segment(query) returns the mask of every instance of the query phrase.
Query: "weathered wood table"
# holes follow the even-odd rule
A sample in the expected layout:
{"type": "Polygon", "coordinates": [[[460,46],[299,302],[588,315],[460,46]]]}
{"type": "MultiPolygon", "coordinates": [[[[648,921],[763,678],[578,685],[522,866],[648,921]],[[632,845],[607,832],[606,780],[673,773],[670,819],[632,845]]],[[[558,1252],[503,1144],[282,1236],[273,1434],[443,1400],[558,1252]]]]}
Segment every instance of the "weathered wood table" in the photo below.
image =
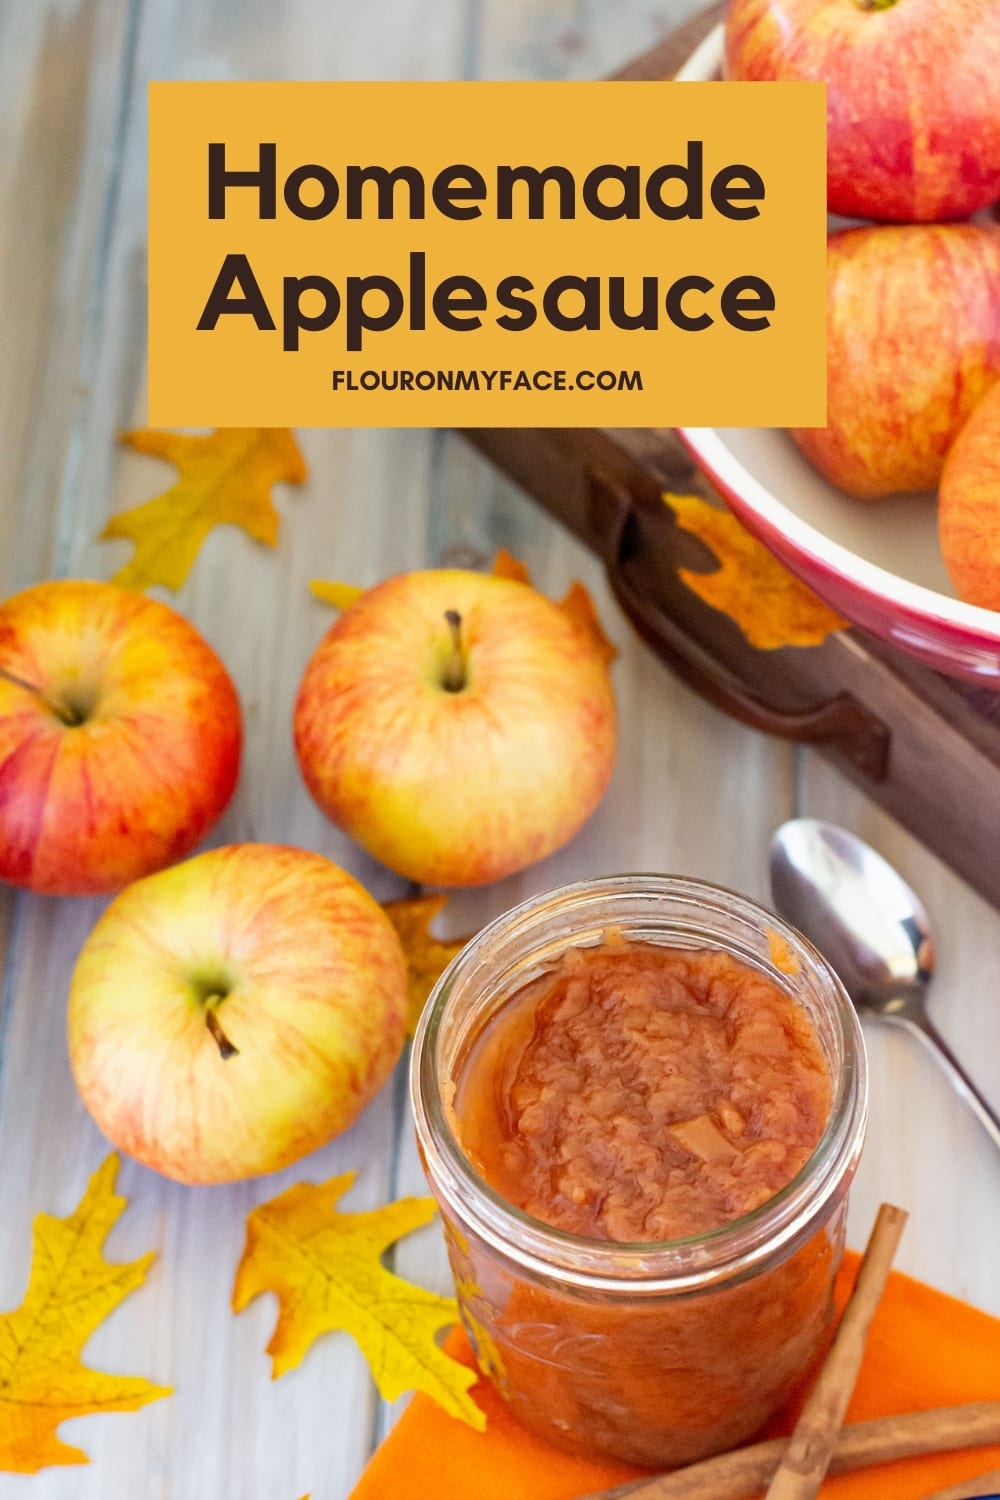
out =
{"type": "MultiPolygon", "coordinates": [[[[116,430],[144,422],[145,85],[148,79],[591,77],[609,72],[697,8],[697,0],[320,0],[3,0],[0,4],[0,586],[4,594],[50,576],[109,576],[127,554],[122,544],[95,543],[108,514],[165,488],[170,471],[115,446],[116,430]]],[[[774,825],[799,811],[837,818],[880,845],[924,895],[940,933],[940,971],[930,1002],[939,1026],[1000,1104],[1000,917],[808,751],[796,751],[731,724],[679,686],[632,636],[605,593],[595,561],[453,434],[421,431],[306,431],[301,437],[312,475],[306,491],[279,493],[284,529],[275,554],[231,530],[214,533],[178,603],[225,657],[244,697],[248,739],[242,783],[217,840],[276,839],[317,849],[350,867],[382,898],[403,890],[320,817],[301,784],[291,748],[290,711],[299,674],[330,616],[305,590],[312,575],[369,583],[388,573],[508,547],[526,559],[541,586],[560,593],[575,574],[590,584],[621,654],[615,672],[622,717],[620,762],[607,800],[571,846],[518,879],[453,897],[447,921],[466,931],[533,891],[597,873],[632,870],[685,871],[764,896],[766,843],[774,825]]],[[[367,1207],[424,1187],[410,1132],[402,1068],[353,1131],[281,1177],[226,1189],[184,1190],[126,1161],[119,1180],[131,1203],[109,1244],[115,1259],[157,1250],[152,1276],[90,1340],[89,1362],[175,1386],[176,1395],[133,1414],[81,1419],[63,1430],[92,1456],[92,1466],[0,1478],[1,1500],[292,1500],[342,1500],[395,1412],[379,1403],[359,1353],[346,1335],[324,1337],[298,1370],[272,1385],[264,1351],[276,1309],[267,1296],[237,1319],[228,1304],[248,1210],[292,1181],[359,1169],[349,1207],[367,1207]]],[[[34,1212],[70,1213],[107,1148],[77,1099],[67,1063],[63,1016],[71,966],[101,903],[33,898],[0,891],[0,1308],[16,1307],[24,1293],[34,1212]]],[[[912,1212],[899,1260],[903,1268],[999,1314],[1000,1157],[915,1042],[871,1026],[872,1116],[869,1144],[852,1201],[852,1242],[863,1241],[880,1198],[894,1199],[912,1212]]],[[[401,1245],[394,1260],[402,1274],[443,1290],[449,1281],[439,1232],[433,1227],[401,1245]]]]}

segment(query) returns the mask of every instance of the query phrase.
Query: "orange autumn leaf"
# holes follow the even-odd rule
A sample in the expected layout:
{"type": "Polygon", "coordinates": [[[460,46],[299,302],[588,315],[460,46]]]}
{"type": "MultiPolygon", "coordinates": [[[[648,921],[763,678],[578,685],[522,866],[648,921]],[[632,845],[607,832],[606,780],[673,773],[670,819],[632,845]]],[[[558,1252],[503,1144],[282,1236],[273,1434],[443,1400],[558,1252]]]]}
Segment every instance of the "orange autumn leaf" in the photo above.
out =
{"type": "Polygon", "coordinates": [[[458,1321],[457,1303],[404,1281],[382,1267],[381,1256],[394,1242],[432,1219],[437,1209],[431,1198],[406,1198],[368,1212],[342,1213],[335,1206],[355,1181],[352,1171],[321,1184],[300,1183],[249,1213],[247,1236],[233,1291],[233,1310],[238,1313],[263,1292],[275,1292],[279,1303],[278,1322],[266,1350],[272,1357],[272,1379],[298,1366],[315,1340],[324,1332],[349,1331],[366,1357],[381,1395],[388,1401],[416,1388],[424,1392],[451,1414],[481,1431],[486,1419],[468,1393],[475,1374],[442,1352],[435,1339],[440,1330],[458,1321]]]}
{"type": "Polygon", "coordinates": [[[712,573],[679,570],[679,577],[698,597],[733,620],[753,647],[766,650],[788,646],[812,646],[821,644],[829,634],[846,628],[849,624],[775,558],[729,511],[716,507],[698,496],[663,495],[681,527],[701,540],[714,552],[721,565],[712,573]]]}
{"type": "MultiPolygon", "coordinates": [[[[574,580],[567,593],[557,606],[591,641],[599,656],[607,665],[617,657],[617,651],[604,632],[590,593],[581,582],[574,580]]],[[[515,557],[505,548],[500,548],[494,561],[493,572],[494,576],[505,578],[531,586],[531,575],[525,564],[515,557]]]]}
{"type": "Polygon", "coordinates": [[[33,1224],[33,1256],[27,1291],[20,1309],[0,1316],[0,1471],[31,1474],[47,1466],[88,1463],[85,1452],[60,1441],[56,1431],[62,1422],[90,1412],[131,1411],[171,1393],[142,1378],[112,1375],[87,1368],[80,1359],[85,1344],[111,1311],[145,1280],[152,1254],[131,1263],[109,1263],[102,1254],[105,1239],[127,1203],[113,1193],[119,1159],[111,1154],[93,1176],[76,1211],[64,1220],[40,1212],[33,1224]]]}
{"type": "Polygon", "coordinates": [[[574,580],[569,590],[558,606],[583,633],[589,637],[602,661],[608,666],[617,656],[617,649],[605,634],[590,593],[582,583],[574,580]]]}
{"type": "Polygon", "coordinates": [[[461,951],[472,935],[450,940],[438,940],[430,931],[431,924],[447,903],[448,897],[444,893],[396,900],[383,903],[383,908],[393,925],[401,942],[407,963],[408,989],[407,1032],[412,1037],[431,990],[452,959],[461,951]]]}
{"type": "Polygon", "coordinates": [[[505,547],[501,547],[496,554],[492,571],[495,576],[526,584],[531,585],[530,573],[526,565],[512,554],[505,547]]]}
{"type": "Polygon", "coordinates": [[[180,473],[176,483],[156,498],[113,516],[101,534],[101,540],[124,538],[135,543],[133,558],[115,574],[112,582],[141,591],[157,583],[175,591],[183,585],[207,536],[215,526],[230,524],[242,527],[252,538],[272,548],[276,543],[280,522],[270,494],[274,483],[302,484],[307,476],[306,466],[292,433],[286,429],[219,429],[207,435],[194,436],[165,431],[139,430],[122,433],[119,440],[133,450],[172,462],[180,473]]]}

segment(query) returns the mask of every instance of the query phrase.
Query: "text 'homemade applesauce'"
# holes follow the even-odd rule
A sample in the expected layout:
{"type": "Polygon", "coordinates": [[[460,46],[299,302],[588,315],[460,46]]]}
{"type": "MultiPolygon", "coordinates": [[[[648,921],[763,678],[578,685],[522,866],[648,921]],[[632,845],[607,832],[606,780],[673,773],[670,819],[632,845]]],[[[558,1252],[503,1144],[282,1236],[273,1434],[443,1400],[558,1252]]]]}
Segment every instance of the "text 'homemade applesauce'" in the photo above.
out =
{"type": "Polygon", "coordinates": [[[724,1450],[752,1435],[795,1390],[823,1350],[832,1314],[832,1283],[841,1258],[847,1188],[857,1163],[865,1117],[864,1063],[856,1017],[832,972],[799,936],[745,898],[695,882],[637,877],[569,888],[525,904],[478,936],[441,982],[417,1037],[413,1078],[417,1131],[428,1175],[442,1209],[462,1313],[480,1364],[523,1421],[559,1444],[666,1467],[724,1450]]]}

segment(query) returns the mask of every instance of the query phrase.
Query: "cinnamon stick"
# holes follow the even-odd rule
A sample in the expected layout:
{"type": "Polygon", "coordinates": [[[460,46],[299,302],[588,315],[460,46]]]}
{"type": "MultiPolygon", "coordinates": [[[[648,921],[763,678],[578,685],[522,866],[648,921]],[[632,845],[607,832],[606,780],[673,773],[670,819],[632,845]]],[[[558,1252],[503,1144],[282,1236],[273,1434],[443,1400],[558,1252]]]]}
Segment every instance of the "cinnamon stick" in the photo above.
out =
{"type": "MultiPolygon", "coordinates": [[[[841,1429],[828,1472],[838,1474],[921,1455],[946,1452],[1000,1443],[1000,1400],[931,1409],[850,1424],[841,1429]]],[[[738,1449],[665,1475],[641,1480],[583,1496],[579,1500],[678,1500],[745,1500],[763,1493],[790,1440],[775,1439],[738,1449]]]]}
{"type": "Polygon", "coordinates": [[[815,1500],[827,1471],[862,1362],[869,1328],[883,1293],[907,1215],[905,1211],[888,1204],[881,1206],[856,1278],[854,1289],[841,1317],[835,1340],[804,1406],[764,1500],[815,1500]]]}
{"type": "Polygon", "coordinates": [[[976,1497],[985,1497],[990,1490],[1000,1493],[1000,1469],[996,1469],[956,1484],[927,1497],[926,1500],[976,1500],[976,1497]]]}

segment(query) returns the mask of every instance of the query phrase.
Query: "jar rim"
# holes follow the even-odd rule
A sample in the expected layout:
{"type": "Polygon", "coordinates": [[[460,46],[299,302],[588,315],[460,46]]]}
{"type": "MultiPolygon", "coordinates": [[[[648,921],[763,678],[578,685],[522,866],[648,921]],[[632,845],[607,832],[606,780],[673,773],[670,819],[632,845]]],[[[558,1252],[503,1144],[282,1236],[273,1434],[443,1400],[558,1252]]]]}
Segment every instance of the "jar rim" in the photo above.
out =
{"type": "MultiPolygon", "coordinates": [[[[432,990],[414,1037],[410,1070],[410,1095],[419,1144],[432,1187],[459,1222],[526,1271],[592,1290],[628,1290],[633,1294],[693,1291],[724,1281],[735,1283],[788,1255],[811,1234],[830,1203],[854,1176],[867,1122],[867,1071],[863,1039],[856,1011],[834,971],[814,946],[775,912],[751,898],[711,882],[671,875],[629,874],[575,882],[526,899],[485,926],[452,961],[432,990]],[[548,917],[618,899],[650,903],[659,897],[688,905],[709,927],[712,916],[741,919],[758,938],[773,932],[788,948],[831,1016],[840,1051],[839,1076],[824,1133],[795,1177],[761,1206],[708,1232],[678,1240],[624,1242],[587,1238],[544,1223],[511,1203],[477,1172],[452,1129],[442,1090],[437,1053],[442,1024],[459,986],[469,981],[496,940],[526,937],[548,917]]],[[[734,938],[664,916],[661,935],[702,936],[701,945],[748,958],[734,938]]],[[[769,975],[787,990],[789,977],[772,963],[769,975]]],[[[575,946],[571,933],[561,947],[575,946]]],[[[759,953],[749,960],[761,968],[759,953]]]]}

